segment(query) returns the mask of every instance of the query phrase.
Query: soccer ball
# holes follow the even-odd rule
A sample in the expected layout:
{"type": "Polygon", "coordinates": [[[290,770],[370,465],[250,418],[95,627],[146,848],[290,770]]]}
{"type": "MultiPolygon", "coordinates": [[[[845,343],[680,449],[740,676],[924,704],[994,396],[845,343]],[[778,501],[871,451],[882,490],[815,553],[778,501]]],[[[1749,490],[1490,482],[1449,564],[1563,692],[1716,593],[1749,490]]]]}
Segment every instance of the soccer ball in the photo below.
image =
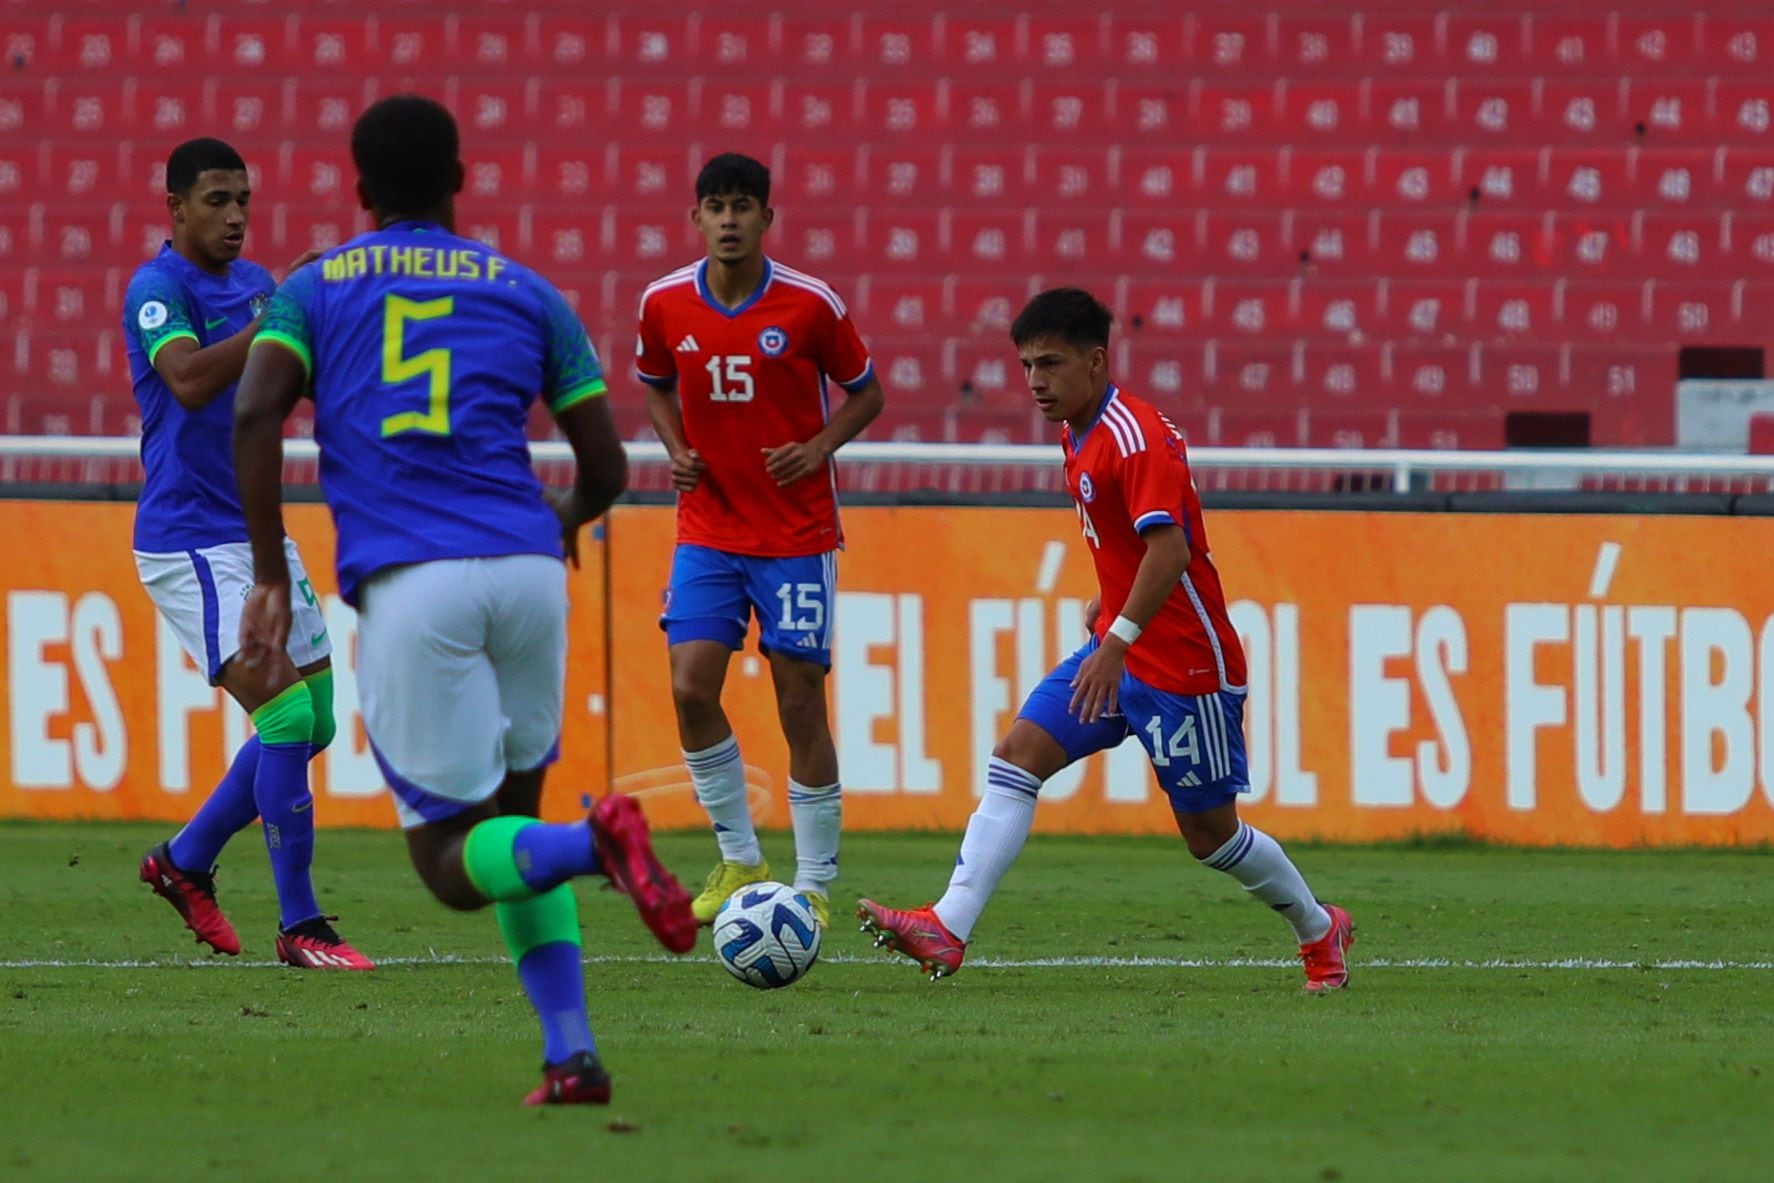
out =
{"type": "Polygon", "coordinates": [[[773,989],[789,985],[804,975],[817,960],[822,934],[806,897],[779,882],[760,882],[740,888],[723,903],[713,923],[713,942],[720,962],[735,978],[759,989],[773,989]]]}

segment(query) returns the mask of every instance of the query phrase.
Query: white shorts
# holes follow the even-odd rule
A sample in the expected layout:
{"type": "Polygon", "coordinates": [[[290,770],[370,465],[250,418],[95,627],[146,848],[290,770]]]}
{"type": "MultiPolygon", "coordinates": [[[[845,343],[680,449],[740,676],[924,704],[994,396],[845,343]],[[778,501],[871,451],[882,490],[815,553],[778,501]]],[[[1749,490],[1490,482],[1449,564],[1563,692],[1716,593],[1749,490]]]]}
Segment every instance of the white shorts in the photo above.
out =
{"type": "Polygon", "coordinates": [[[450,817],[493,796],[509,771],[530,771],[557,757],[564,705],[568,608],[565,563],[540,554],[442,560],[391,568],[370,577],[360,589],[357,679],[361,709],[371,746],[394,795],[402,827],[409,828],[450,817]]]}
{"type": "MultiPolygon", "coordinates": [[[[238,542],[174,553],[133,552],[139,577],[152,602],[179,640],[181,646],[214,685],[220,683],[225,664],[240,651],[240,621],[243,604],[253,585],[253,568],[250,544],[238,542]]],[[[292,622],[287,651],[295,665],[304,668],[332,654],[324,617],[294,542],[286,537],[283,543],[290,571],[292,622]]]]}

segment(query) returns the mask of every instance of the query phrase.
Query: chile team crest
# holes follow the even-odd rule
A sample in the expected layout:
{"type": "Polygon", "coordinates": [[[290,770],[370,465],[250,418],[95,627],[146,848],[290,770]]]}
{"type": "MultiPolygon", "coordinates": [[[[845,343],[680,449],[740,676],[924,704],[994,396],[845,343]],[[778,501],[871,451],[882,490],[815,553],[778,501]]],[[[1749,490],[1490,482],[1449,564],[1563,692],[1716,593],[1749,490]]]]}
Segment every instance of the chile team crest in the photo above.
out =
{"type": "Polygon", "coordinates": [[[1079,480],[1079,495],[1082,501],[1088,503],[1094,500],[1094,485],[1088,471],[1081,473],[1079,480]]]}
{"type": "Polygon", "coordinates": [[[777,326],[770,326],[761,331],[758,338],[758,345],[761,352],[767,356],[774,357],[780,356],[788,348],[789,340],[787,333],[781,328],[777,326]]]}

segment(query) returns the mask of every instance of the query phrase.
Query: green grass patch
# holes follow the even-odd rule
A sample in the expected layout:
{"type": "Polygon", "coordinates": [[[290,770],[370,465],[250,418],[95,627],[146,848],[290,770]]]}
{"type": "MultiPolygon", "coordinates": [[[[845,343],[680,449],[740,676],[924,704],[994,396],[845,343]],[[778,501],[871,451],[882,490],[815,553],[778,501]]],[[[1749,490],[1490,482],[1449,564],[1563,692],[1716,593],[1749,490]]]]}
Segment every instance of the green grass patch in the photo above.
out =
{"type": "MultiPolygon", "coordinates": [[[[538,1073],[535,1025],[488,915],[453,915],[423,894],[393,833],[324,832],[316,881],[341,930],[369,955],[410,961],[364,975],[316,974],[242,963],[204,964],[170,910],[133,879],[136,858],[162,831],[141,825],[0,825],[0,1176],[9,1180],[138,1178],[151,1173],[220,1177],[688,1180],[977,1178],[995,1180],[1763,1179],[1774,1152],[1774,972],[1749,966],[1774,963],[1774,857],[1764,852],[1576,852],[1423,843],[1381,849],[1301,846],[1292,851],[1319,892],[1351,909],[1359,928],[1352,988],[1338,997],[1304,997],[1296,966],[1249,964],[1293,955],[1287,929],[1225,878],[1196,866],[1177,840],[1036,838],[1003,887],[959,976],[934,986],[842,923],[827,935],[827,959],[793,989],[756,993],[723,974],[707,950],[664,964],[620,896],[581,888],[593,1022],[617,1088],[609,1110],[524,1111],[517,1103],[538,1073]],[[148,969],[18,964],[23,962],[156,962],[148,969]],[[1203,967],[1109,964],[1136,958],[1209,962],[1203,967]],[[1058,967],[1019,963],[1082,956],[1106,963],[1058,967]],[[1584,959],[1640,968],[1552,968],[1584,959]],[[1683,960],[1740,968],[1650,969],[1683,960]]],[[[941,892],[957,841],[946,835],[849,836],[841,892],[917,904],[941,892]]],[[[270,960],[276,915],[261,845],[248,834],[226,852],[218,884],[251,963],[270,960]]],[[[705,835],[666,834],[660,848],[686,879],[699,881],[713,851],[705,835]]],[[[766,851],[789,865],[787,836],[766,835],[766,851]]]]}

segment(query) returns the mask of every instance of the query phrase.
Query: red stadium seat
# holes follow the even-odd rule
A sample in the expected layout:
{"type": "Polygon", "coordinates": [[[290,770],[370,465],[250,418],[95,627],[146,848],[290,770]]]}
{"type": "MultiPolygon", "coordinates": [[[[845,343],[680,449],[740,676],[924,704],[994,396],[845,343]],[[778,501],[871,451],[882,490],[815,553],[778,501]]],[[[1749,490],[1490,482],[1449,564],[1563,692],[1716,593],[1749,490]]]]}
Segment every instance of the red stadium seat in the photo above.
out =
{"type": "Polygon", "coordinates": [[[1295,282],[1290,287],[1289,322],[1294,331],[1312,335],[1328,341],[1354,342],[1375,339],[1381,327],[1380,302],[1381,286],[1371,280],[1343,280],[1315,278],[1295,282]]]}
{"type": "Polygon", "coordinates": [[[1705,277],[1730,264],[1723,242],[1723,226],[1716,215],[1650,214],[1635,218],[1635,268],[1642,274],[1655,277],[1705,277]]]}
{"type": "Polygon", "coordinates": [[[1074,148],[1062,147],[1039,147],[1026,152],[1026,164],[1021,182],[1012,189],[1015,199],[1048,208],[1057,203],[1073,203],[1104,208],[1120,204],[1120,192],[1111,179],[1111,156],[1100,146],[1074,148]]]}
{"type": "Polygon", "coordinates": [[[1720,200],[1724,206],[1748,209],[1774,209],[1774,151],[1749,148],[1719,150],[1717,163],[1720,200]]]}
{"type": "Polygon", "coordinates": [[[890,400],[902,399],[928,406],[947,407],[953,403],[957,391],[949,376],[944,360],[945,347],[934,338],[926,335],[907,337],[870,335],[869,346],[876,371],[890,400]]]}
{"type": "Polygon", "coordinates": [[[1673,281],[1652,281],[1647,285],[1646,308],[1646,339],[1678,341],[1685,344],[1726,343],[1733,341],[1741,318],[1741,282],[1673,281]]]}
{"type": "Polygon", "coordinates": [[[868,159],[867,199],[888,207],[903,205],[942,205],[951,199],[964,200],[970,198],[994,206],[1007,201],[1007,186],[1021,165],[1021,152],[994,153],[987,162],[979,162],[976,168],[964,170],[947,151],[896,143],[871,150],[868,159]]]}
{"type": "Polygon", "coordinates": [[[1560,284],[1559,289],[1564,311],[1563,320],[1564,332],[1575,341],[1617,340],[1627,341],[1640,339],[1645,327],[1644,299],[1645,287],[1641,280],[1632,280],[1608,282],[1580,281],[1560,284]]]}
{"type": "MultiPolygon", "coordinates": [[[[882,270],[886,264],[872,251],[862,249],[857,222],[866,215],[863,211],[826,213],[822,209],[800,211],[781,211],[771,233],[775,241],[770,249],[792,265],[819,273],[844,260],[854,260],[863,268],[882,270]]],[[[939,218],[932,214],[928,223],[920,223],[925,228],[937,225],[939,218]]],[[[928,239],[920,237],[919,250],[928,239]]]]}
{"type": "Polygon", "coordinates": [[[1568,80],[1556,79],[1538,84],[1540,109],[1537,124],[1537,137],[1546,143],[1602,146],[1620,144],[1634,133],[1630,104],[1622,100],[1623,86],[1611,80],[1568,80]]]}
{"type": "Polygon", "coordinates": [[[1045,81],[1037,82],[1029,94],[1027,134],[1033,142],[1099,141],[1101,129],[1112,121],[1111,109],[1113,98],[1097,79],[1089,75],[1079,75],[1076,81],[1063,85],[1045,81]]]}
{"type": "Polygon", "coordinates": [[[1313,406],[1354,402],[1370,407],[1387,405],[1391,400],[1385,385],[1381,352],[1370,348],[1339,345],[1307,345],[1302,352],[1303,386],[1313,406]]]}
{"type": "Polygon", "coordinates": [[[1646,150],[1633,152],[1627,157],[1633,175],[1627,205],[1674,211],[1725,206],[1733,199],[1725,187],[1722,165],[1725,152],[1698,150],[1646,150]]]}
{"type": "Polygon", "coordinates": [[[944,332],[953,328],[945,313],[944,283],[938,279],[864,275],[856,281],[849,300],[852,314],[865,329],[907,334],[944,332]]]}
{"type": "Polygon", "coordinates": [[[1504,447],[1503,417],[1496,415],[1454,411],[1448,412],[1416,411],[1407,409],[1399,411],[1396,421],[1396,445],[1403,448],[1449,450],[1495,450],[1504,447]]]}
{"type": "Polygon", "coordinates": [[[1380,297],[1379,330],[1383,335],[1403,339],[1417,338],[1430,341],[1465,333],[1470,320],[1467,305],[1468,283],[1452,277],[1384,281],[1380,297]]]}
{"type": "Polygon", "coordinates": [[[1112,374],[1138,396],[1147,398],[1165,407],[1205,407],[1207,344],[1199,340],[1161,338],[1135,333],[1121,337],[1112,366],[1112,374]]]}
{"type": "MultiPolygon", "coordinates": [[[[540,203],[575,203],[620,195],[646,198],[655,194],[621,192],[622,187],[613,183],[609,175],[610,150],[599,145],[549,139],[534,142],[534,157],[531,167],[535,187],[528,195],[540,203]]],[[[683,186],[680,205],[687,210],[695,199],[687,186],[683,186]]],[[[662,200],[668,196],[664,177],[659,177],[656,196],[662,200]]],[[[639,177],[641,169],[630,174],[639,177]]],[[[626,166],[626,161],[620,161],[618,167],[626,166]]]]}
{"type": "Polygon", "coordinates": [[[1722,248],[1734,273],[1746,279],[1765,282],[1774,279],[1774,213],[1727,213],[1721,219],[1722,248]]]}
{"type": "Polygon", "coordinates": [[[1283,204],[1287,191],[1284,181],[1285,155],[1274,149],[1211,148],[1198,151],[1192,164],[1194,192],[1202,204],[1210,208],[1245,210],[1283,204]]]}
{"type": "Polygon", "coordinates": [[[983,279],[961,274],[944,278],[944,312],[956,330],[972,334],[995,335],[1008,342],[1008,330],[1014,317],[1035,293],[1036,277],[1012,276],[1000,279],[983,279]]]}
{"type": "Polygon", "coordinates": [[[1510,281],[1494,280],[1490,281],[1473,281],[1471,304],[1473,331],[1483,340],[1542,340],[1555,336],[1559,326],[1559,312],[1553,284],[1540,280],[1510,281]]]}
{"type": "MultiPolygon", "coordinates": [[[[468,204],[518,202],[533,192],[534,152],[526,145],[513,145],[505,148],[465,147],[462,155],[467,166],[463,198],[468,204]]],[[[328,177],[323,164],[320,179],[328,177]]]]}
{"type": "Polygon", "coordinates": [[[1467,201],[1468,194],[1459,171],[1460,153],[1372,148],[1365,153],[1364,168],[1365,193],[1371,205],[1405,208],[1447,205],[1467,201]]]}
{"type": "Polygon", "coordinates": [[[1406,12],[1387,7],[1376,7],[1374,11],[1362,14],[1361,39],[1352,48],[1351,64],[1369,74],[1437,73],[1440,65],[1438,19],[1423,12],[1406,12]]]}
{"type": "Polygon", "coordinates": [[[1244,343],[1215,340],[1204,354],[1203,381],[1209,396],[1222,402],[1252,400],[1275,406],[1296,406],[1303,401],[1303,371],[1301,351],[1285,345],[1244,343]]]}
{"type": "Polygon", "coordinates": [[[1353,449],[1397,447],[1399,433],[1398,412],[1391,410],[1356,410],[1336,408],[1313,410],[1307,418],[1306,446],[1353,449]]]}
{"type": "Polygon", "coordinates": [[[1765,80],[1753,83],[1715,80],[1711,90],[1712,130],[1725,142],[1749,148],[1766,148],[1774,143],[1774,87],[1765,80]]]}
{"type": "Polygon", "coordinates": [[[1700,26],[1696,45],[1696,59],[1705,63],[1705,68],[1713,73],[1766,80],[1770,63],[1774,63],[1774,19],[1764,12],[1752,10],[1741,13],[1726,11],[1708,12],[1700,26]]]}
{"type": "Polygon", "coordinates": [[[377,47],[377,23],[356,17],[337,17],[311,13],[296,16],[287,41],[291,73],[367,76],[381,63],[377,47]]]}
{"type": "Polygon", "coordinates": [[[1500,393],[1495,388],[1483,386],[1479,378],[1479,346],[1401,345],[1390,349],[1387,354],[1392,376],[1392,388],[1404,407],[1470,408],[1474,402],[1487,402],[1500,393]]]}
{"type": "Polygon", "coordinates": [[[1007,339],[995,336],[988,338],[965,338],[951,340],[945,344],[953,384],[963,400],[987,408],[1008,410],[1025,409],[1029,406],[1029,395],[1018,358],[1007,339]]]}
{"type": "Polygon", "coordinates": [[[1420,147],[1426,142],[1446,142],[1452,130],[1452,82],[1396,80],[1396,76],[1385,76],[1365,84],[1367,92],[1365,136],[1381,146],[1420,147]]]}
{"type": "Polygon", "coordinates": [[[1526,67],[1533,72],[1553,76],[1591,75],[1608,67],[1608,21],[1592,16],[1549,13],[1532,15],[1528,19],[1529,34],[1526,49],[1526,67]]]}
{"type": "Polygon", "coordinates": [[[957,211],[947,221],[946,256],[951,266],[959,270],[983,273],[1027,272],[1031,268],[1044,268],[1052,264],[1053,260],[1036,254],[1037,245],[1033,235],[1033,219],[1017,209],[998,211],[957,211]]]}
{"type": "Polygon", "coordinates": [[[1215,406],[1202,417],[1203,425],[1199,434],[1190,433],[1190,442],[1206,445],[1229,447],[1304,447],[1306,413],[1301,411],[1265,410],[1236,405],[1220,404],[1215,406]]]}
{"type": "Polygon", "coordinates": [[[1146,241],[1129,242],[1121,227],[1122,217],[1117,213],[1056,210],[1042,210],[1034,219],[1030,231],[1033,242],[1032,258],[1043,270],[1052,270],[1059,278],[1071,277],[1081,282],[1093,271],[1105,269],[1113,273],[1142,264],[1146,241]]]}
{"type": "Polygon", "coordinates": [[[1123,280],[1111,305],[1122,325],[1145,335],[1199,337],[1203,323],[1203,281],[1177,278],[1144,278],[1123,280]]]}
{"type": "Polygon", "coordinates": [[[1566,386],[1566,355],[1559,347],[1547,345],[1480,345],[1472,347],[1480,382],[1491,398],[1514,407],[1538,409],[1556,401],[1566,386]]]}
{"type": "MultiPolygon", "coordinates": [[[[822,203],[857,204],[873,196],[868,187],[869,150],[846,147],[816,148],[788,145],[780,146],[772,165],[773,180],[772,201],[778,206],[815,205],[822,203]]],[[[680,183],[679,189],[688,189],[680,183]]]]}
{"type": "Polygon", "coordinates": [[[1283,280],[1207,280],[1201,287],[1199,330],[1212,336],[1229,339],[1246,338],[1262,339],[1291,336],[1290,285],[1283,280]]]}
{"type": "Polygon", "coordinates": [[[1718,142],[1721,123],[1709,115],[1709,87],[1705,81],[1693,79],[1657,78],[1631,82],[1622,121],[1628,131],[1640,135],[1648,147],[1707,146],[1718,142]]]}
{"type": "Polygon", "coordinates": [[[212,17],[212,26],[206,33],[206,42],[216,48],[208,57],[208,68],[218,75],[254,76],[280,71],[281,64],[291,61],[291,35],[294,22],[291,18],[263,16],[249,12],[230,12],[212,17]]]}
{"type": "Polygon", "coordinates": [[[1638,75],[1674,70],[1683,72],[1705,67],[1706,62],[1698,56],[1699,47],[1693,15],[1644,17],[1621,15],[1615,26],[1616,63],[1623,73],[1638,75]]]}
{"type": "Polygon", "coordinates": [[[1444,37],[1447,48],[1446,61],[1451,73],[1461,77],[1483,77],[1524,73],[1529,65],[1527,22],[1523,17],[1506,14],[1475,16],[1451,15],[1444,18],[1444,37]]]}
{"type": "Polygon", "coordinates": [[[114,324],[121,313],[123,286],[127,278],[122,269],[66,268],[45,269],[35,268],[26,271],[24,279],[25,302],[39,325],[76,328],[84,324],[114,324]]]}

